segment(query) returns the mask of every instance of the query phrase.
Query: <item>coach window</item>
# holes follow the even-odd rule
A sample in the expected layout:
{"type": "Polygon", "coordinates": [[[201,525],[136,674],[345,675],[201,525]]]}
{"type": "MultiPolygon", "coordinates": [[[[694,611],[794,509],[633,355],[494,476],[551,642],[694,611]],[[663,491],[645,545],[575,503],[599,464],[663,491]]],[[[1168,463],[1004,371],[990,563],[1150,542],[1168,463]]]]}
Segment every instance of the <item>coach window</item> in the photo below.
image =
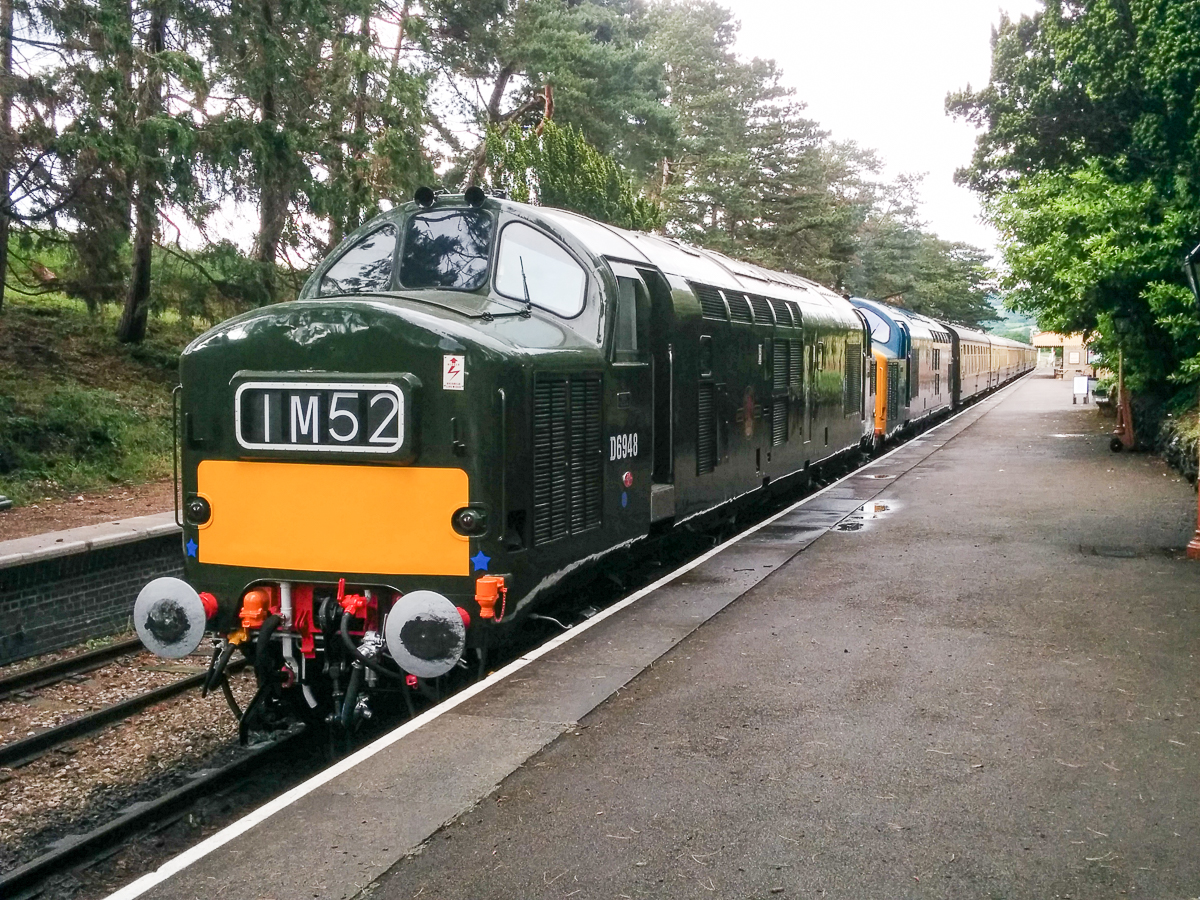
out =
{"type": "Polygon", "coordinates": [[[583,311],[587,278],[584,270],[567,251],[547,236],[524,224],[514,221],[502,230],[496,266],[495,290],[504,296],[545,309],[565,318],[574,317],[583,311]]]}
{"type": "Polygon", "coordinates": [[[326,271],[321,280],[319,296],[328,296],[361,292],[389,290],[391,283],[393,259],[397,236],[396,227],[387,225],[373,232],[351,247],[326,271]]]}

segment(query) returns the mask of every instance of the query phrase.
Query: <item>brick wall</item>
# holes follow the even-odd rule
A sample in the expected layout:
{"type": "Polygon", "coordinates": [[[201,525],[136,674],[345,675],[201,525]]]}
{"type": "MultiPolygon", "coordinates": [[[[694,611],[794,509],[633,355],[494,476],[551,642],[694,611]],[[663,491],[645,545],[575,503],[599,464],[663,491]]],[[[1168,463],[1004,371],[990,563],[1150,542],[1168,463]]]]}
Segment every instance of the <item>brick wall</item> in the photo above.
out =
{"type": "Polygon", "coordinates": [[[138,593],[149,580],[164,575],[182,575],[182,555],[178,533],[121,545],[0,570],[0,665],[132,628],[132,607],[138,593]]]}

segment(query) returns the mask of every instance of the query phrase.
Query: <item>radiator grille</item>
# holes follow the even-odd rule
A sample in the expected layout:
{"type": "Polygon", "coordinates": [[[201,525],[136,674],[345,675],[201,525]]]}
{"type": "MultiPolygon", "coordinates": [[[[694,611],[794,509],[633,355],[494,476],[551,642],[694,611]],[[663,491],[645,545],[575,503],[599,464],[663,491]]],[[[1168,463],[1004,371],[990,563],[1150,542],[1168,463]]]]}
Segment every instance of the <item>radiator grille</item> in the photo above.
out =
{"type": "Polygon", "coordinates": [[[789,326],[793,325],[791,313],[788,305],[783,301],[774,299],[770,299],[770,304],[774,312],[778,324],[782,326],[789,326]]]}
{"type": "Polygon", "coordinates": [[[693,283],[689,283],[699,300],[701,306],[703,318],[724,321],[728,321],[724,303],[718,290],[712,287],[693,283]]]}
{"type": "Polygon", "coordinates": [[[601,380],[597,377],[538,379],[534,393],[534,544],[542,544],[598,526],[601,520],[602,474],[601,380]]]}
{"type": "Polygon", "coordinates": [[[862,383],[862,345],[855,343],[846,345],[846,368],[844,404],[843,412],[845,416],[861,411],[862,383]]]}
{"type": "Polygon", "coordinates": [[[773,325],[774,321],[771,310],[766,298],[754,295],[749,295],[748,299],[753,308],[755,320],[757,324],[773,325]]]}
{"type": "Polygon", "coordinates": [[[752,324],[752,318],[749,304],[745,295],[737,292],[725,291],[724,293],[730,309],[730,315],[733,321],[748,324],[752,324]]]}
{"type": "Polygon", "coordinates": [[[777,446],[782,444],[786,441],[788,428],[787,413],[787,402],[785,398],[775,399],[772,405],[772,445],[777,446]]]}
{"type": "Polygon", "coordinates": [[[697,453],[697,475],[709,474],[715,469],[717,461],[717,438],[715,396],[715,386],[711,384],[700,384],[699,389],[697,453]]]}

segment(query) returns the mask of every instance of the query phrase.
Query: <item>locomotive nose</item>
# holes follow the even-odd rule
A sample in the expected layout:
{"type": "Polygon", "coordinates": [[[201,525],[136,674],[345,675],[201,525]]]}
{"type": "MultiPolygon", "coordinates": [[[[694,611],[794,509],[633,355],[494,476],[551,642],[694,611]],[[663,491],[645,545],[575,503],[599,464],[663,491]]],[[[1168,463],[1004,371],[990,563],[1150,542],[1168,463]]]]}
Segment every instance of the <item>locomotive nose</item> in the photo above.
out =
{"type": "Polygon", "coordinates": [[[216,600],[209,595],[200,595],[186,582],[172,577],[161,577],[150,582],[140,592],[135,602],[134,621],[137,634],[147,648],[159,656],[174,659],[186,656],[196,649],[203,638],[208,618],[216,612],[216,600]]]}
{"type": "Polygon", "coordinates": [[[418,590],[404,595],[397,600],[388,614],[384,624],[384,635],[389,653],[404,670],[422,678],[434,678],[450,672],[461,658],[465,648],[466,630],[462,614],[448,598],[434,591],[418,590]]]}

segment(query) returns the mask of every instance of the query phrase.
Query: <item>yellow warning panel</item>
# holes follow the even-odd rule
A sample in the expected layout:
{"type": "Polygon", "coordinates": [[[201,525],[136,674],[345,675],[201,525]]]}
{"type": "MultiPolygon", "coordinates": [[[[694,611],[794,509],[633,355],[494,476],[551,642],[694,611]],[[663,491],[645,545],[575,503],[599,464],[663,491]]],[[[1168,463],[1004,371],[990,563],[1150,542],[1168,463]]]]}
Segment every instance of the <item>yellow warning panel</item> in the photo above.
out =
{"type": "Polygon", "coordinates": [[[212,519],[199,533],[198,559],[201,563],[320,572],[431,575],[469,575],[469,541],[451,528],[452,513],[469,503],[468,475],[461,469],[205,460],[198,467],[198,492],[211,503],[212,519]]]}

